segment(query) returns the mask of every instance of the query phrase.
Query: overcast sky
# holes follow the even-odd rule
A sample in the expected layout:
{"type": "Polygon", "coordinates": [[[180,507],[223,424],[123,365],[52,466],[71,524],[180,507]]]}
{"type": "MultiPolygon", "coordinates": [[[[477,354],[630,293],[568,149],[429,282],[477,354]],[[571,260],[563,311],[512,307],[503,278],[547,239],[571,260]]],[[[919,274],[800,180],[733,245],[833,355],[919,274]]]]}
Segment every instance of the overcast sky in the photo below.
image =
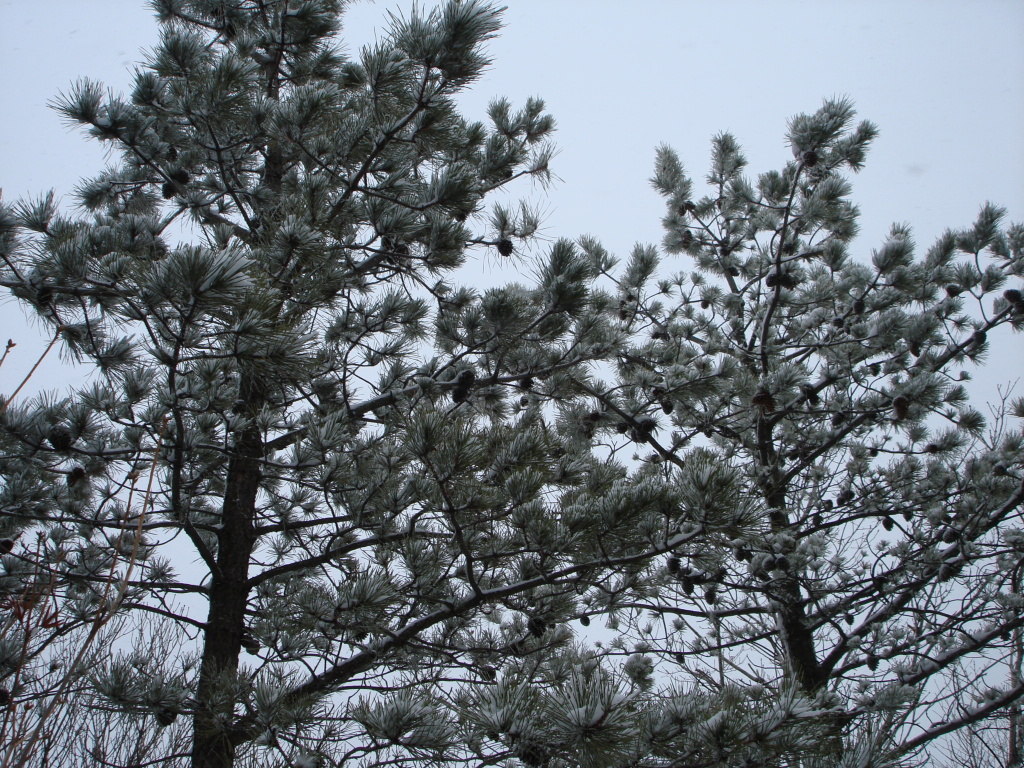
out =
{"type": "MultiPolygon", "coordinates": [[[[1013,220],[1024,221],[1024,3],[1019,0],[899,0],[743,1],[714,0],[613,2],[598,0],[508,0],[505,31],[490,47],[494,66],[462,102],[467,116],[481,119],[491,98],[505,95],[520,105],[528,96],[542,96],[557,120],[559,153],[552,166],[559,180],[551,190],[527,190],[547,214],[544,235],[551,239],[594,234],[613,252],[624,257],[635,242],[660,242],[663,205],[649,185],[655,146],[664,142],[675,147],[695,179],[706,174],[710,136],[725,129],[735,134],[745,148],[752,174],[781,167],[790,155],[783,139],[786,121],[793,113],[814,111],[826,96],[847,95],[881,131],[862,173],[854,178],[854,199],[864,213],[856,248],[866,259],[894,221],[910,223],[922,250],[947,227],[968,226],[986,199],[1007,207],[1013,220]]],[[[0,104],[0,183],[7,201],[53,188],[66,199],[78,180],[103,166],[101,147],[63,125],[46,103],[82,75],[126,91],[140,50],[156,43],[156,23],[142,0],[0,0],[0,104]]],[[[22,311],[6,301],[0,304],[0,334],[19,342],[18,355],[0,370],[0,392],[10,392],[42,347],[37,332],[24,325],[22,311]]],[[[412,7],[410,2],[356,0],[347,13],[345,40],[351,51],[371,40],[392,9],[412,7]]],[[[1024,376],[1024,337],[1007,333],[994,346],[989,383],[1024,376]]],[[[61,369],[55,361],[44,381],[53,384],[61,369]]]]}

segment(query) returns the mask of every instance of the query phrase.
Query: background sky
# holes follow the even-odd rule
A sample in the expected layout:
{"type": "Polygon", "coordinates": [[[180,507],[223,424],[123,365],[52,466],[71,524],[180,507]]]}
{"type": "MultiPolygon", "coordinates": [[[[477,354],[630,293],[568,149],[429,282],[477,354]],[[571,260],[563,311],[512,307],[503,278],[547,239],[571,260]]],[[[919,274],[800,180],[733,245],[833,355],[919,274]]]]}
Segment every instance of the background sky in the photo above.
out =
{"type": "MultiPolygon", "coordinates": [[[[782,166],[791,155],[783,139],[787,119],[797,112],[814,112],[826,96],[847,95],[881,130],[862,172],[854,178],[854,201],[862,208],[861,234],[852,250],[867,259],[894,222],[909,222],[922,251],[946,228],[968,226],[986,199],[1006,207],[1013,221],[1024,221],[1024,4],[1018,0],[769,0],[638,0],[629,8],[609,0],[506,0],[505,31],[490,45],[493,67],[462,101],[466,116],[483,120],[489,100],[504,95],[520,106],[530,95],[544,98],[558,125],[553,188],[523,190],[545,211],[547,239],[593,234],[621,258],[638,242],[659,243],[663,203],[648,183],[657,144],[673,145],[696,180],[706,175],[711,135],[730,130],[745,148],[751,175],[782,166]]],[[[102,147],[62,124],[46,103],[80,76],[98,80],[117,91],[127,91],[140,50],[156,43],[156,23],[143,0],[0,0],[0,105],[0,186],[7,201],[53,189],[66,201],[78,180],[102,168],[102,147]]],[[[19,345],[0,372],[0,392],[11,392],[45,344],[18,306],[0,298],[0,336],[13,338],[19,345]]],[[[991,399],[998,384],[1024,376],[1024,337],[1005,333],[993,340],[990,366],[979,373],[979,396],[991,399]]],[[[353,53],[384,29],[389,11],[408,13],[411,2],[356,0],[347,11],[344,40],[353,53]]],[[[36,383],[57,387],[70,376],[66,366],[54,357],[36,383]]],[[[501,279],[493,259],[481,263],[481,280],[501,279]]],[[[672,269],[689,269],[681,257],[672,269]]]]}

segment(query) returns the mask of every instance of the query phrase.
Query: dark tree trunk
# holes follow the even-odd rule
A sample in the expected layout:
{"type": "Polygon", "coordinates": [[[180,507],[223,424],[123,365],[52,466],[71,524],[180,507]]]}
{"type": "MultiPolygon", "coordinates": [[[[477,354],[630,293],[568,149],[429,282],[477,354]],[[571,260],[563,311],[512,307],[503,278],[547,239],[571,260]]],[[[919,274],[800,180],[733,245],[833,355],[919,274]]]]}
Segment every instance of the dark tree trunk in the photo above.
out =
{"type": "MultiPolygon", "coordinates": [[[[1015,704],[1009,708],[1007,755],[1006,762],[1007,768],[1019,768],[1022,764],[1021,746],[1022,732],[1021,715],[1019,705],[1015,704]]],[[[1012,631],[1013,651],[1010,672],[1010,681],[1013,686],[1019,685],[1021,681],[1021,666],[1024,661],[1024,642],[1022,642],[1022,632],[1019,627],[1012,631]]],[[[1012,584],[1013,593],[1019,594],[1021,586],[1020,581],[1020,570],[1014,570],[1012,584]]]]}
{"type": "MultiPolygon", "coordinates": [[[[779,605],[777,614],[782,630],[782,638],[788,662],[795,679],[805,693],[810,694],[816,693],[824,681],[814,642],[813,631],[807,624],[803,598],[796,578],[787,573],[774,586],[772,598],[779,605]]],[[[781,482],[775,469],[777,457],[772,434],[772,427],[763,414],[758,420],[757,433],[760,460],[763,467],[770,468],[761,487],[768,507],[769,520],[773,533],[788,531],[791,525],[786,510],[786,488],[781,482]]]]}
{"type": "MultiPolygon", "coordinates": [[[[209,614],[205,628],[203,652],[193,726],[194,739],[192,762],[193,768],[229,768],[234,764],[235,750],[229,727],[235,715],[232,703],[236,696],[219,693],[224,687],[234,685],[245,626],[245,616],[248,594],[248,571],[254,540],[254,522],[263,446],[259,431],[252,426],[237,434],[235,454],[229,462],[220,530],[218,534],[217,571],[212,577],[209,595],[209,614]]],[[[259,400],[251,386],[242,383],[240,393],[250,415],[259,411],[259,400]]]]}

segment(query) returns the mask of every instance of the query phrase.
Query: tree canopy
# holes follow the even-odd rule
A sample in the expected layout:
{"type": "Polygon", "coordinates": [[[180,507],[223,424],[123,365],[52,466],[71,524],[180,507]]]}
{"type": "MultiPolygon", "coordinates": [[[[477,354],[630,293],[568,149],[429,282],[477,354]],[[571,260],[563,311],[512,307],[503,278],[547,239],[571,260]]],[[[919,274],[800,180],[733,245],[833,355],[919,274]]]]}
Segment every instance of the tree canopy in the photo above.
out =
{"type": "Polygon", "coordinates": [[[506,764],[603,766],[906,765],[942,735],[1009,717],[1010,757],[1017,742],[1021,639],[1022,401],[1003,401],[988,421],[970,402],[964,382],[1005,328],[1021,329],[1024,229],[987,204],[973,228],[946,233],[919,258],[907,226],[897,226],[868,260],[850,252],[858,215],[845,172],[859,170],[876,129],[839,98],[789,123],[793,162],[751,180],[735,138],[715,136],[707,192],[700,195],[672,149],[659,148],[652,183],[667,200],[664,249],[639,245],[621,268],[594,237],[540,243],[538,214],[503,194],[523,178],[548,179],[554,123],[540,100],[492,102],[486,124],[461,117],[455,99],[489,64],[483,45],[500,30],[499,8],[468,0],[393,19],[387,37],[350,58],[339,52],[340,1],[158,0],[161,39],[124,98],[82,79],[56,101],[61,115],[111,147],[112,165],[77,188],[78,212],[62,211],[52,194],[0,207],[0,281],[92,375],[66,392],[0,402],[0,585],[7,609],[0,658],[3,764],[166,765],[506,764]],[[532,279],[477,291],[459,270],[472,257],[516,265],[532,279]]]}

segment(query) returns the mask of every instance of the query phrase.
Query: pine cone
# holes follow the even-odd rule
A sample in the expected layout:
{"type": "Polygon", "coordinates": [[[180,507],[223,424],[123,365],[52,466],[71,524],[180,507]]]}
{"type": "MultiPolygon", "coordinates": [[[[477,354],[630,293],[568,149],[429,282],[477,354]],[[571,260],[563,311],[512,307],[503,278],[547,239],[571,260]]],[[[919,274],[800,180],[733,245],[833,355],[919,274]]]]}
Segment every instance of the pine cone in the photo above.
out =
{"type": "Polygon", "coordinates": [[[460,403],[466,400],[472,386],[476,380],[476,375],[474,371],[468,369],[462,371],[458,376],[456,380],[456,385],[452,392],[452,400],[456,403],[460,403]]]}
{"type": "Polygon", "coordinates": [[[69,488],[74,486],[86,477],[86,470],[80,466],[75,466],[69,473],[67,479],[67,484],[69,488]]]}
{"type": "Polygon", "coordinates": [[[631,438],[636,442],[643,442],[651,435],[657,425],[656,420],[648,416],[644,416],[636,420],[636,425],[631,434],[631,438]]]}
{"type": "Polygon", "coordinates": [[[788,289],[794,289],[799,285],[800,281],[794,273],[789,271],[783,271],[779,276],[779,281],[781,286],[788,289]]]}
{"type": "Polygon", "coordinates": [[[495,680],[497,675],[495,667],[484,665],[477,668],[477,672],[482,679],[488,682],[491,682],[495,680]]]}
{"type": "Polygon", "coordinates": [[[804,383],[800,388],[805,400],[811,404],[816,405],[820,403],[820,398],[811,384],[804,383]]]}
{"type": "Polygon", "coordinates": [[[752,398],[752,405],[759,407],[764,414],[772,413],[776,409],[776,404],[771,394],[762,388],[752,398]]]}
{"type": "Polygon", "coordinates": [[[519,757],[523,763],[531,768],[543,768],[548,765],[550,758],[549,753],[541,746],[532,742],[525,742],[519,746],[517,751],[519,757]]]}
{"type": "Polygon", "coordinates": [[[260,649],[260,645],[253,635],[247,631],[243,635],[241,641],[242,648],[248,653],[252,655],[257,655],[260,649]]]}
{"type": "Polygon", "coordinates": [[[178,717],[178,712],[168,708],[162,708],[155,713],[155,717],[157,724],[161,727],[166,727],[172,724],[178,717]]]}
{"type": "Polygon", "coordinates": [[[894,398],[893,403],[894,416],[896,421],[901,421],[907,418],[909,414],[910,401],[906,396],[901,395],[894,398]]]}
{"type": "Polygon", "coordinates": [[[73,435],[67,428],[60,426],[55,426],[49,431],[48,440],[55,450],[62,451],[66,451],[70,449],[75,441],[73,435]]]}

